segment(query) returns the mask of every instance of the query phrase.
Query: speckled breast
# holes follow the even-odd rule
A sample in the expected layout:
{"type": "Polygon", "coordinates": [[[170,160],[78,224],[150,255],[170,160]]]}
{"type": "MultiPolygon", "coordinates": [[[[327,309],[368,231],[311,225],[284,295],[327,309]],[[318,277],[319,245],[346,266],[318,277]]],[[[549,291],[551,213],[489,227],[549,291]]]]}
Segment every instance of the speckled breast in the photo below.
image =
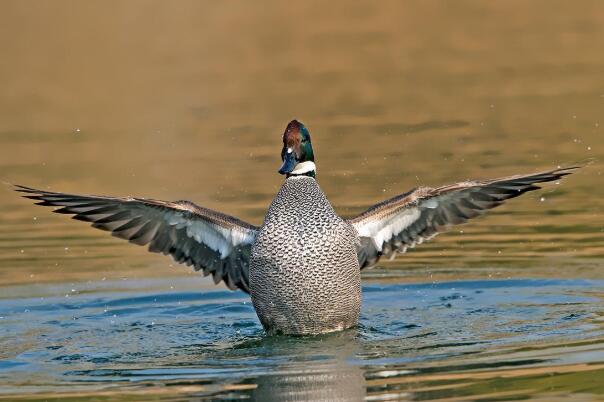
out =
{"type": "Polygon", "coordinates": [[[356,250],[357,234],[353,227],[337,216],[313,177],[288,177],[273,201],[252,250],[249,273],[251,298],[261,322],[268,333],[300,334],[316,334],[340,330],[356,325],[359,317],[361,297],[359,264],[356,250]]]}

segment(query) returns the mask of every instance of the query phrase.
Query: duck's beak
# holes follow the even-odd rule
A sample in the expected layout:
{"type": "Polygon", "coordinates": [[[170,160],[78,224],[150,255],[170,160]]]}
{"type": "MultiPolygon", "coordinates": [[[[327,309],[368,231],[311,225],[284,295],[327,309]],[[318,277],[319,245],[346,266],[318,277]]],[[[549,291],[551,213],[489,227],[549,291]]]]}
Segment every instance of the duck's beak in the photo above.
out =
{"type": "Polygon", "coordinates": [[[294,169],[297,163],[296,158],[294,153],[291,149],[287,149],[285,153],[284,154],[283,163],[281,167],[278,172],[283,175],[291,173],[294,169]]]}

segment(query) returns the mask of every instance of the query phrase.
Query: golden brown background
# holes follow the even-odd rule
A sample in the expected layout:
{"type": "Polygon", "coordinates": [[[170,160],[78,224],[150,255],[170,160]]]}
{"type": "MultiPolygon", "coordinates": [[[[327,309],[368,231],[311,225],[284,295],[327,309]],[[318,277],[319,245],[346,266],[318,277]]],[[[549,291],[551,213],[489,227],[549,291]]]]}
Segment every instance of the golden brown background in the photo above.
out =
{"type": "MultiPolygon", "coordinates": [[[[604,3],[598,2],[533,1],[491,2],[312,2],[4,1],[0,15],[0,177],[5,181],[69,192],[192,200],[260,225],[264,211],[283,179],[275,173],[279,164],[280,134],[291,118],[301,118],[313,135],[320,183],[338,210],[349,215],[379,200],[418,185],[437,185],[468,178],[484,178],[538,170],[595,158],[595,163],[561,184],[548,186],[543,194],[532,193],[463,228],[418,249],[389,266],[421,280],[429,273],[476,276],[495,266],[526,275],[527,266],[538,266],[529,275],[600,276],[604,235],[602,169],[604,122],[604,3]]],[[[3,190],[0,194],[1,248],[0,283],[32,283],[32,273],[38,282],[123,276],[188,275],[187,269],[169,271],[169,259],[154,256],[36,207],[3,190]]]]}

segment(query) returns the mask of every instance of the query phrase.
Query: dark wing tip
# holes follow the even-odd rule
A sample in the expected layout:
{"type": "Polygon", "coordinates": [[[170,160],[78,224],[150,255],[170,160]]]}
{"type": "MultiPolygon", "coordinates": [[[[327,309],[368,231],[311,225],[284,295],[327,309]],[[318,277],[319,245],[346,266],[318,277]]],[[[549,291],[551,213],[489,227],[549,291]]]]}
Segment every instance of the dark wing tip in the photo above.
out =
{"type": "Polygon", "coordinates": [[[560,167],[549,172],[553,177],[559,178],[575,173],[575,171],[588,165],[586,164],[578,164],[574,165],[565,167],[560,167]]]}
{"type": "Polygon", "coordinates": [[[574,166],[560,167],[552,170],[539,172],[531,174],[511,176],[482,182],[482,184],[487,185],[510,184],[516,186],[525,186],[523,192],[539,189],[540,187],[534,184],[555,181],[573,173],[577,170],[585,166],[586,165],[572,165],[574,166]]]}
{"type": "Polygon", "coordinates": [[[595,163],[596,159],[594,158],[590,158],[585,160],[573,163],[569,166],[565,166],[563,167],[559,166],[555,169],[548,172],[554,175],[559,175],[560,177],[569,175],[576,172],[578,169],[585,168],[595,163]]]}
{"type": "Polygon", "coordinates": [[[32,193],[37,192],[32,188],[16,184],[10,184],[14,191],[18,192],[27,193],[32,193]]]}
{"type": "Polygon", "coordinates": [[[34,197],[40,197],[45,195],[49,195],[58,194],[50,191],[42,190],[41,190],[21,185],[17,184],[8,184],[13,187],[13,190],[17,192],[27,194],[31,194],[29,195],[23,195],[23,197],[33,199],[40,199],[34,197]]]}

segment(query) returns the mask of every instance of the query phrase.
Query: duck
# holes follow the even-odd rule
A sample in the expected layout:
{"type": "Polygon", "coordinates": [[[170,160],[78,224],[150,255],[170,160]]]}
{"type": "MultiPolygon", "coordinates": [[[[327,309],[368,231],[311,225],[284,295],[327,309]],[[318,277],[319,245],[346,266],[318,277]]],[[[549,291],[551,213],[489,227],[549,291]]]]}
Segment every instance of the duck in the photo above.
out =
{"type": "Polygon", "coordinates": [[[309,129],[298,120],[291,120],[282,135],[281,164],[278,173],[284,176],[283,184],[269,206],[262,226],[256,226],[229,215],[200,206],[188,201],[163,201],[145,198],[80,195],[49,191],[16,185],[15,190],[38,205],[55,207],[54,212],[69,215],[131,243],[147,247],[149,251],[171,256],[174,260],[211,276],[216,284],[222,282],[230,289],[248,293],[258,317],[267,334],[312,335],[344,330],[358,325],[361,306],[361,271],[376,265],[381,258],[393,258],[449,229],[481,215],[510,199],[540,188],[537,183],[557,181],[581,166],[560,167],[537,173],[511,176],[488,180],[469,180],[438,187],[418,187],[373,205],[357,216],[344,218],[337,214],[317,181],[317,169],[309,129]]]}

